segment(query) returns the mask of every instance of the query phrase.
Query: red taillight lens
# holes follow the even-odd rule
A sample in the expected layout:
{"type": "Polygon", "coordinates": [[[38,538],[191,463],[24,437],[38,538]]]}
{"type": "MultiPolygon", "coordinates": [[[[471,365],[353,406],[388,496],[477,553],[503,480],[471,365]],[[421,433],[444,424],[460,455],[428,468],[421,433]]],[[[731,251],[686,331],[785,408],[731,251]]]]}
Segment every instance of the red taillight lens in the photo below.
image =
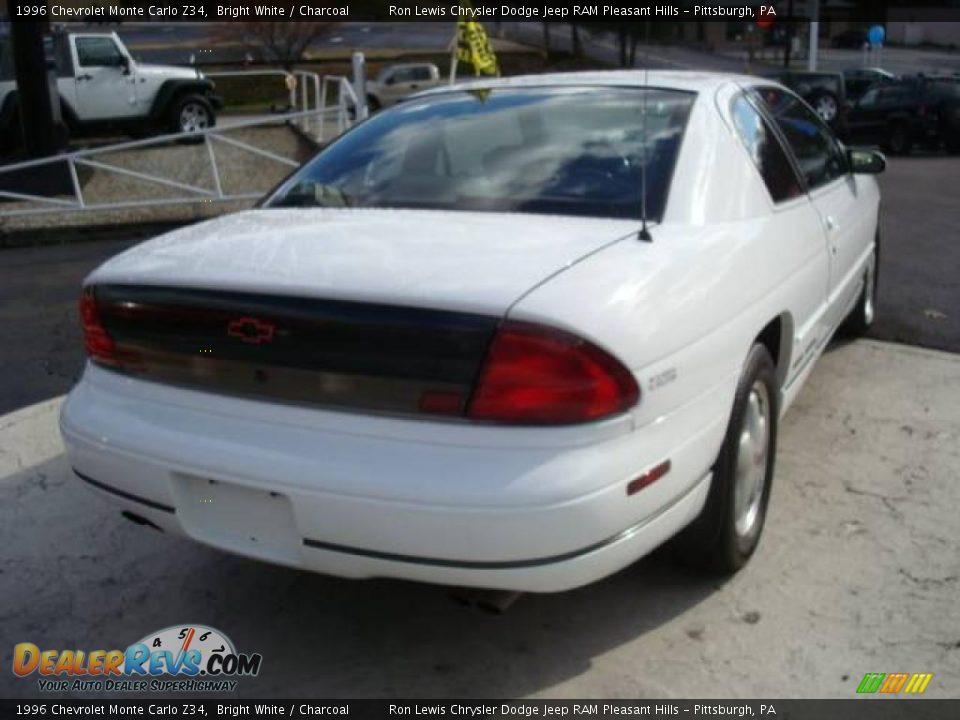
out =
{"type": "Polygon", "coordinates": [[[569,333],[533,324],[507,321],[499,330],[492,343],[468,412],[472,419],[525,424],[568,424],[592,421],[625,411],[637,403],[640,391],[630,371],[604,350],[569,333]]]}
{"type": "Polygon", "coordinates": [[[94,289],[90,287],[85,287],[80,302],[79,307],[83,330],[86,350],[90,358],[102,364],[111,365],[117,365],[116,349],[114,342],[102,325],[99,317],[94,289]]]}

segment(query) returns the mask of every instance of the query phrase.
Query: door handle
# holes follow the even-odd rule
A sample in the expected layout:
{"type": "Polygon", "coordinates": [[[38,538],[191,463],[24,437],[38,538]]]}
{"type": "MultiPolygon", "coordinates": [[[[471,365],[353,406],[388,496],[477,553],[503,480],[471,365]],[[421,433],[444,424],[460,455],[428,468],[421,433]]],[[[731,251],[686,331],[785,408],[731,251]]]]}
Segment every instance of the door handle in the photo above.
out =
{"type": "Polygon", "coordinates": [[[832,216],[827,216],[824,221],[827,229],[832,231],[837,229],[838,225],[834,217],[832,216]]]}
{"type": "Polygon", "coordinates": [[[91,80],[93,79],[92,75],[87,74],[83,74],[76,77],[77,81],[84,81],[91,80]]]}

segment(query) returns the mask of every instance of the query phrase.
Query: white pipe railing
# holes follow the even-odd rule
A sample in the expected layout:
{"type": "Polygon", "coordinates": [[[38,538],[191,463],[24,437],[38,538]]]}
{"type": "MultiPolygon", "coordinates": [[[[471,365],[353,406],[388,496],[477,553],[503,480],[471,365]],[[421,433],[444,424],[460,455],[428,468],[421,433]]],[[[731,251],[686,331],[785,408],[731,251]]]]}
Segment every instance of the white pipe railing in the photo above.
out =
{"type": "MultiPolygon", "coordinates": [[[[350,117],[345,108],[341,107],[344,95],[343,86],[350,84],[347,78],[338,76],[322,76],[308,70],[295,70],[291,71],[272,69],[260,70],[221,70],[205,73],[207,77],[215,78],[222,77],[282,77],[289,94],[290,108],[291,112],[306,112],[312,110],[324,110],[327,106],[327,96],[326,87],[328,82],[337,83],[341,89],[338,95],[337,120],[337,132],[341,133],[350,126],[350,117]],[[311,88],[313,104],[311,104],[311,88]]],[[[323,141],[323,122],[312,122],[315,118],[301,120],[298,127],[319,142],[323,141]]],[[[356,93],[347,92],[355,109],[357,105],[356,93]]]]}
{"type": "MultiPolygon", "coordinates": [[[[181,133],[166,134],[150,138],[73,151],[49,157],[0,166],[0,179],[10,173],[66,163],[71,182],[73,196],[51,197],[12,190],[0,190],[0,198],[16,201],[35,203],[41,207],[7,209],[0,203],[0,218],[59,212],[84,212],[170,205],[198,202],[220,202],[256,199],[262,196],[262,192],[228,193],[224,190],[220,169],[213,146],[214,141],[242,149],[257,156],[294,168],[300,166],[297,161],[233,138],[224,136],[225,132],[274,124],[297,122],[311,124],[318,121],[322,130],[324,117],[334,108],[322,108],[289,113],[273,117],[269,116],[222,126],[181,133]],[[99,156],[120,151],[154,147],[185,140],[190,138],[202,139],[213,180],[213,189],[179,181],[158,175],[118,166],[94,159],[99,156]],[[105,173],[113,173],[165,187],[180,190],[188,196],[109,202],[95,202],[86,197],[77,170],[77,166],[86,166],[105,173]]],[[[337,111],[340,131],[349,126],[350,118],[345,109],[346,99],[356,99],[347,81],[341,84],[337,111]]]]}

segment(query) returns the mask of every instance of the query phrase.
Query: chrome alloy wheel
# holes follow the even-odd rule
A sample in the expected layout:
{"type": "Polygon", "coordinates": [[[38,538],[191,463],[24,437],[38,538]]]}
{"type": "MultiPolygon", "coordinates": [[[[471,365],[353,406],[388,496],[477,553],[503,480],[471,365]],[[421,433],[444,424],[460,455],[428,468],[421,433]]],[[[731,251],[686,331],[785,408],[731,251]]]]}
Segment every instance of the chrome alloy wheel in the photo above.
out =
{"type": "Polygon", "coordinates": [[[210,119],[208,110],[202,104],[195,102],[191,102],[184,105],[180,110],[179,125],[181,132],[190,132],[205,129],[210,126],[210,119]]]}
{"type": "Polygon", "coordinates": [[[739,440],[734,480],[734,520],[737,537],[744,538],[753,535],[758,529],[763,507],[763,496],[770,457],[769,447],[770,443],[771,407],[767,385],[758,379],[751,388],[744,413],[744,418],[739,440]]]}
{"type": "Polygon", "coordinates": [[[832,122],[837,115],[838,109],[837,102],[832,96],[825,95],[817,99],[814,109],[823,121],[828,123],[832,122]]]}

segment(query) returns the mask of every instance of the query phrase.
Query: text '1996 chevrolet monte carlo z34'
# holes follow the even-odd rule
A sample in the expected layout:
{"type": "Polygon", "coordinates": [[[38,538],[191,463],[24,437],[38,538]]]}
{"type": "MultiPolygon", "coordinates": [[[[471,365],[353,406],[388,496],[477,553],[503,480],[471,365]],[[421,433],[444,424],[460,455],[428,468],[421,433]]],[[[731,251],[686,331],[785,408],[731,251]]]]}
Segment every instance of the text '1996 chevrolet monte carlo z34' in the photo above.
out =
{"type": "Polygon", "coordinates": [[[184,228],[135,247],[103,264],[85,280],[80,308],[90,362],[62,408],[61,429],[75,474],[136,519],[224,550],[280,564],[348,577],[396,577],[450,585],[556,592],[589,583],[625,567],[672,537],[685,557],[730,573],[743,566],[757,547],[770,494],[779,421],[837,327],[863,332],[873,320],[878,241],[880,154],[844,148],[811,108],[784,87],[760,78],[690,73],[628,71],[511,78],[434,89],[375,116],[331,143],[254,209],[184,228]]]}

